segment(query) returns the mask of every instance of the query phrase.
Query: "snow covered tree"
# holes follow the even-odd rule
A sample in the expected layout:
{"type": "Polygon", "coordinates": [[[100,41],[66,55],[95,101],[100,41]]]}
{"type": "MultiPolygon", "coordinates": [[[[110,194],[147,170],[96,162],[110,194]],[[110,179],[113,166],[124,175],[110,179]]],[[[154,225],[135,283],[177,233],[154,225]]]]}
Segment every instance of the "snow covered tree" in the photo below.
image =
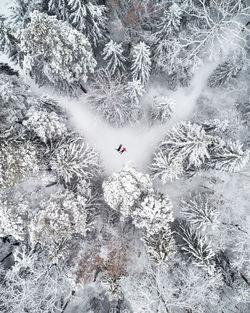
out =
{"type": "Polygon", "coordinates": [[[143,94],[145,90],[144,89],[143,85],[138,80],[128,81],[126,88],[125,86],[126,93],[128,98],[132,103],[139,104],[139,100],[140,98],[143,94]]]}
{"type": "Polygon", "coordinates": [[[141,85],[145,85],[149,79],[151,68],[150,50],[148,46],[143,42],[140,42],[133,48],[132,53],[131,73],[133,81],[134,80],[138,80],[143,84],[141,85]]]}
{"type": "Polygon", "coordinates": [[[160,22],[157,27],[158,29],[156,34],[159,39],[160,40],[161,40],[174,33],[175,32],[179,31],[180,25],[181,24],[182,12],[181,8],[175,3],[173,3],[170,7],[163,12],[163,17],[162,17],[160,22]]]}
{"type": "Polygon", "coordinates": [[[194,312],[207,312],[217,310],[220,297],[222,282],[220,275],[216,274],[211,276],[194,266],[188,265],[182,260],[176,257],[177,261],[168,261],[168,264],[162,263],[156,266],[148,265],[143,272],[132,273],[122,280],[121,284],[123,293],[129,301],[132,310],[138,313],[148,313],[157,312],[161,313],[172,312],[184,312],[188,310],[194,312]]]}
{"type": "Polygon", "coordinates": [[[215,255],[211,247],[210,243],[207,242],[204,236],[197,232],[191,229],[188,224],[180,224],[179,227],[178,234],[181,238],[183,240],[183,244],[181,244],[181,250],[186,254],[192,259],[194,264],[199,267],[202,268],[210,274],[212,275],[215,271],[215,267],[214,258],[215,255]]]}
{"type": "Polygon", "coordinates": [[[156,152],[153,157],[153,162],[151,166],[151,169],[153,177],[160,177],[164,181],[171,179],[181,174],[184,168],[184,172],[190,169],[191,167],[200,168],[201,166],[209,156],[208,148],[211,143],[211,138],[207,135],[202,127],[196,124],[188,122],[183,122],[169,130],[165,138],[161,143],[158,150],[156,152]]]}
{"type": "Polygon", "coordinates": [[[90,42],[96,47],[105,36],[106,26],[107,21],[106,10],[105,6],[101,5],[96,5],[87,0],[69,0],[68,5],[70,10],[69,19],[68,21],[78,30],[84,33],[90,42]]]}
{"type": "Polygon", "coordinates": [[[159,264],[163,262],[167,262],[171,254],[176,251],[175,242],[173,238],[171,230],[169,226],[167,224],[160,232],[152,234],[149,236],[145,236],[143,239],[145,243],[146,247],[146,251],[150,259],[155,262],[159,264]]]}
{"type": "Polygon", "coordinates": [[[23,68],[41,85],[47,83],[65,92],[76,93],[76,88],[81,86],[81,83],[86,82],[89,73],[93,73],[96,63],[92,53],[91,45],[85,36],[72,28],[65,22],[59,21],[53,16],[49,16],[46,14],[35,11],[30,14],[31,21],[23,31],[22,29],[20,47],[24,57],[23,68]]]}
{"type": "Polygon", "coordinates": [[[0,298],[0,308],[1,312],[6,312],[13,313],[18,312],[22,313],[29,312],[43,312],[45,313],[62,310],[65,305],[71,298],[75,285],[73,281],[68,268],[61,263],[54,266],[45,251],[37,251],[38,249],[34,248],[30,248],[23,245],[16,248],[14,252],[14,265],[7,271],[5,273],[1,281],[0,298]]]}
{"type": "Polygon", "coordinates": [[[214,137],[213,143],[209,150],[210,157],[206,163],[205,167],[211,168],[222,171],[234,172],[238,171],[246,165],[249,159],[249,151],[245,151],[242,149],[243,145],[238,141],[234,142],[231,140],[225,141],[219,138],[214,137]]]}
{"type": "Polygon", "coordinates": [[[23,59],[22,54],[20,51],[19,42],[18,38],[17,38],[13,32],[6,24],[3,18],[2,19],[0,15],[0,51],[4,53],[9,57],[11,61],[17,62],[21,64],[23,59]]]}
{"type": "Polygon", "coordinates": [[[124,219],[131,217],[135,226],[146,231],[147,237],[156,234],[169,227],[169,222],[173,221],[172,212],[172,204],[166,195],[161,194],[154,191],[152,183],[148,176],[149,175],[144,175],[129,167],[124,167],[121,171],[112,175],[103,183],[104,197],[105,201],[115,210],[119,211],[124,219]]]}
{"type": "Polygon", "coordinates": [[[51,170],[57,174],[58,180],[70,185],[75,181],[84,180],[90,181],[101,173],[101,167],[99,157],[97,153],[84,142],[83,138],[75,136],[76,135],[72,134],[62,138],[52,149],[51,153],[48,157],[51,170]]]}
{"type": "Polygon", "coordinates": [[[94,110],[113,126],[118,127],[122,127],[130,122],[132,123],[138,120],[141,114],[141,107],[138,100],[141,85],[137,84],[130,85],[124,88],[124,85],[119,77],[112,78],[109,72],[103,70],[98,73],[91,86],[88,93],[87,98],[94,110]]]}
{"type": "Polygon", "coordinates": [[[0,119],[1,125],[9,129],[16,123],[21,122],[25,117],[27,111],[31,106],[35,108],[38,103],[38,98],[31,94],[29,87],[22,82],[18,77],[4,74],[0,74],[0,119]]]}
{"type": "Polygon", "coordinates": [[[210,76],[208,80],[208,85],[212,88],[218,87],[221,86],[225,86],[232,78],[236,77],[239,72],[240,72],[242,68],[242,64],[238,61],[234,62],[230,60],[219,65],[215,70],[210,76]]]}
{"type": "Polygon", "coordinates": [[[152,162],[150,166],[150,171],[153,178],[160,178],[163,183],[166,183],[167,181],[171,181],[174,179],[179,178],[184,172],[183,161],[181,157],[174,157],[172,153],[166,154],[161,150],[155,152],[152,162]]]}
{"type": "Polygon", "coordinates": [[[26,177],[32,176],[36,176],[38,173],[40,168],[39,165],[40,162],[39,157],[39,153],[38,149],[34,144],[29,141],[20,142],[18,141],[1,140],[0,143],[0,188],[7,188],[13,186],[17,183],[21,181],[26,177]]]}
{"type": "Polygon", "coordinates": [[[42,141],[46,143],[48,141],[53,139],[57,137],[63,136],[64,133],[66,133],[67,129],[65,122],[65,120],[54,112],[48,112],[45,110],[39,110],[32,108],[30,108],[27,112],[26,116],[27,120],[26,118],[22,123],[27,129],[37,135],[42,141]]]}
{"type": "Polygon", "coordinates": [[[118,172],[109,177],[103,184],[104,198],[108,205],[115,210],[119,211],[125,218],[131,215],[131,214],[138,204],[143,198],[143,195],[147,195],[148,193],[153,191],[153,186],[149,176],[136,171],[134,168],[128,167],[126,166],[118,172]]]}
{"type": "Polygon", "coordinates": [[[27,229],[29,221],[28,214],[29,209],[30,205],[28,200],[25,197],[25,195],[19,192],[13,192],[13,190],[7,192],[6,193],[4,189],[0,194],[0,217],[1,221],[0,224],[2,228],[7,235],[11,235],[17,240],[23,240],[28,233],[28,229],[27,229]]]}
{"type": "Polygon", "coordinates": [[[85,207],[86,205],[87,199],[79,194],[77,195],[70,191],[63,189],[53,194],[47,199],[42,200],[39,204],[39,207],[37,213],[33,218],[29,226],[30,238],[34,244],[38,242],[45,246],[48,244],[58,243],[71,238],[75,234],[79,234],[85,236],[87,228],[86,221],[87,215],[85,207]]]}
{"type": "Polygon", "coordinates": [[[190,224],[198,229],[202,229],[203,230],[210,226],[214,226],[218,225],[218,219],[217,219],[219,214],[218,210],[211,201],[209,195],[206,193],[200,193],[196,194],[192,194],[189,199],[181,201],[181,211],[182,213],[190,224]]]}
{"type": "Polygon", "coordinates": [[[123,51],[122,44],[117,43],[112,40],[105,45],[105,46],[103,50],[103,59],[107,61],[107,64],[106,69],[112,74],[110,75],[114,75],[116,74],[121,75],[121,73],[125,71],[124,63],[126,59],[123,55],[123,51]]]}
{"type": "Polygon", "coordinates": [[[12,28],[17,30],[25,28],[26,26],[30,21],[30,13],[35,10],[42,11],[43,7],[43,0],[15,0],[11,2],[10,11],[10,15],[9,20],[12,28]]]}
{"type": "Polygon", "coordinates": [[[69,21],[70,9],[68,4],[68,0],[49,0],[48,4],[48,8],[49,12],[50,13],[57,16],[58,19],[65,21],[69,21]]]}
{"type": "Polygon", "coordinates": [[[152,124],[153,123],[158,121],[162,124],[166,123],[171,117],[172,116],[175,105],[175,101],[172,99],[167,97],[161,96],[156,96],[153,98],[153,102],[149,110],[149,118],[152,124]]]}
{"type": "Polygon", "coordinates": [[[151,192],[146,195],[142,196],[140,201],[135,208],[130,214],[136,227],[146,230],[148,236],[160,233],[163,230],[169,228],[169,222],[173,221],[172,210],[172,204],[170,200],[169,200],[167,196],[161,193],[151,192]]]}

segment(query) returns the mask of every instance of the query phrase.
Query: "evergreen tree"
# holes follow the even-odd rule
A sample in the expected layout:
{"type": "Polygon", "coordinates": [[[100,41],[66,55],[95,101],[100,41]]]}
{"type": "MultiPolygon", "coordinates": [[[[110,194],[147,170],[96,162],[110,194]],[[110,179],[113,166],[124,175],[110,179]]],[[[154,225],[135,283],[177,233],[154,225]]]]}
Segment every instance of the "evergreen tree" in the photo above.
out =
{"type": "Polygon", "coordinates": [[[195,265],[202,268],[210,274],[212,275],[215,271],[214,257],[215,255],[211,247],[210,243],[207,243],[205,238],[199,233],[191,229],[188,224],[180,225],[178,233],[183,240],[183,244],[181,244],[181,248],[183,252],[193,259],[195,265]]]}
{"type": "Polygon", "coordinates": [[[157,38],[160,40],[164,39],[167,36],[171,35],[175,32],[179,31],[180,25],[181,25],[182,11],[178,5],[179,4],[173,3],[169,8],[164,11],[163,16],[159,24],[158,23],[157,38]]]}
{"type": "Polygon", "coordinates": [[[124,84],[120,77],[112,78],[109,72],[105,70],[100,70],[97,74],[88,92],[87,98],[90,104],[94,110],[108,122],[112,125],[116,127],[121,127],[129,123],[132,123],[138,120],[141,114],[141,107],[138,99],[141,94],[142,90],[142,86],[138,83],[129,83],[124,88],[124,84]]]}
{"type": "Polygon", "coordinates": [[[155,96],[153,99],[153,103],[150,108],[149,111],[149,118],[152,124],[157,121],[158,121],[162,124],[166,123],[171,117],[175,106],[175,101],[172,99],[167,97],[161,96],[155,96]]]}
{"type": "Polygon", "coordinates": [[[104,37],[105,35],[107,18],[106,14],[106,10],[105,6],[92,4],[89,0],[69,0],[68,4],[70,11],[69,18],[69,22],[79,31],[84,33],[91,43],[96,47],[104,37]]]}
{"type": "Polygon", "coordinates": [[[203,230],[210,226],[214,226],[218,224],[218,220],[217,219],[219,214],[218,210],[214,205],[209,198],[210,198],[207,193],[199,193],[197,194],[192,194],[189,199],[185,200],[182,201],[181,206],[181,210],[183,214],[189,223],[195,227],[196,227],[203,230]]]}
{"type": "Polygon", "coordinates": [[[225,86],[232,78],[236,77],[239,72],[240,72],[242,68],[242,64],[239,59],[237,60],[230,60],[223,63],[219,65],[211,75],[208,80],[208,85],[212,88],[213,88],[221,86],[225,86]]]}
{"type": "Polygon", "coordinates": [[[73,93],[77,87],[80,87],[82,82],[86,82],[89,73],[93,73],[96,63],[92,53],[91,45],[84,35],[73,29],[66,23],[58,20],[53,16],[49,16],[46,14],[35,11],[31,13],[31,21],[22,32],[21,37],[21,50],[24,55],[23,67],[40,85],[47,83],[65,92],[73,93]]]}
{"type": "Polygon", "coordinates": [[[10,16],[9,20],[12,27],[12,29],[16,30],[25,28],[26,26],[30,21],[30,13],[35,10],[42,11],[43,9],[43,4],[44,0],[14,0],[11,5],[10,8],[11,13],[10,16]]]}
{"type": "Polygon", "coordinates": [[[222,171],[234,172],[238,171],[246,165],[249,159],[249,151],[245,151],[242,149],[243,145],[238,141],[234,142],[231,140],[225,141],[215,137],[213,140],[213,143],[209,149],[210,157],[205,165],[205,167],[211,168],[222,171]]]}
{"type": "Polygon", "coordinates": [[[148,46],[143,42],[141,42],[135,46],[132,51],[132,63],[131,67],[132,75],[133,80],[138,80],[143,84],[141,85],[145,85],[149,79],[151,67],[150,50],[148,46]]]}
{"type": "Polygon", "coordinates": [[[69,23],[70,10],[69,3],[68,5],[68,0],[49,0],[48,4],[48,8],[49,12],[50,13],[57,16],[58,19],[64,21],[68,21],[69,23]]]}
{"type": "Polygon", "coordinates": [[[66,190],[61,190],[53,194],[47,199],[42,200],[39,204],[39,208],[36,215],[31,220],[29,227],[30,239],[34,244],[38,242],[44,246],[62,242],[63,240],[70,239],[75,234],[80,234],[84,236],[86,233],[87,228],[86,223],[87,213],[85,209],[87,199],[82,196],[74,194],[73,192],[66,190]]]}
{"type": "Polygon", "coordinates": [[[123,51],[122,45],[114,42],[112,40],[106,44],[103,51],[103,59],[107,61],[107,65],[106,67],[109,72],[110,70],[111,75],[115,75],[116,74],[121,75],[121,73],[125,71],[124,63],[127,59],[122,55],[123,51]]]}

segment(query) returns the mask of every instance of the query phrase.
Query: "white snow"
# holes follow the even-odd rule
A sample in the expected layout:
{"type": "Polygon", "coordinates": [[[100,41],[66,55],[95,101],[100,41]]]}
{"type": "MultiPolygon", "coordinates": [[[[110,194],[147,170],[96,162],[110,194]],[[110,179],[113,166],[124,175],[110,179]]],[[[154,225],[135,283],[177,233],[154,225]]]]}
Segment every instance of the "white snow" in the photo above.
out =
{"type": "Polygon", "coordinates": [[[159,88],[161,94],[170,95],[176,102],[176,109],[172,121],[166,125],[157,125],[150,127],[139,123],[135,125],[116,129],[106,123],[97,117],[95,113],[91,111],[88,105],[83,97],[78,100],[73,100],[66,97],[58,97],[59,104],[66,108],[72,117],[72,122],[77,129],[84,135],[87,140],[100,153],[107,174],[110,174],[120,169],[125,163],[129,163],[134,166],[140,171],[144,171],[158,142],[162,139],[166,131],[173,123],[188,119],[195,106],[196,101],[204,88],[205,88],[207,79],[217,64],[209,64],[204,66],[198,70],[193,79],[189,88],[183,88],[171,93],[168,90],[161,87],[153,86],[153,90],[149,90],[148,97],[152,97],[155,92],[159,94],[159,88]],[[121,142],[128,150],[121,155],[115,150],[121,142]]]}
{"type": "MultiPolygon", "coordinates": [[[[118,170],[124,165],[128,163],[132,166],[136,166],[137,170],[145,172],[149,163],[152,154],[158,143],[164,136],[168,128],[179,121],[188,119],[194,108],[197,100],[202,91],[206,86],[207,79],[217,64],[213,63],[208,63],[197,70],[188,88],[180,88],[176,91],[172,92],[163,86],[156,85],[152,85],[143,99],[143,104],[147,106],[153,96],[158,94],[169,96],[175,100],[176,105],[172,120],[165,125],[155,125],[151,127],[142,122],[140,122],[132,126],[128,126],[121,128],[115,128],[99,118],[90,108],[84,96],[78,99],[74,99],[64,96],[57,96],[51,88],[45,87],[40,88],[28,77],[23,72],[19,70],[20,74],[31,87],[32,91],[39,95],[47,95],[57,100],[61,106],[65,108],[70,114],[72,124],[100,154],[107,176],[118,170]],[[128,151],[121,155],[115,150],[121,142],[128,151]]],[[[0,61],[6,62],[7,58],[1,54],[0,61]]]]}

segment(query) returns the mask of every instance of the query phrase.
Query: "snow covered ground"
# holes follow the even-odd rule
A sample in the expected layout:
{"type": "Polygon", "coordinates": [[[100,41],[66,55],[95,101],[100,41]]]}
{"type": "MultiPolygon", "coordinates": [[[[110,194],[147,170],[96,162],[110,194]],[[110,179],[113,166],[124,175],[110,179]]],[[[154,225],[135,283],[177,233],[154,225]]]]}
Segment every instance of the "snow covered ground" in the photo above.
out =
{"type": "MultiPolygon", "coordinates": [[[[125,164],[128,163],[134,166],[141,171],[146,171],[146,167],[150,160],[152,154],[156,147],[158,142],[163,138],[167,128],[182,120],[187,120],[195,107],[196,102],[206,85],[207,80],[212,71],[216,67],[216,63],[209,63],[198,69],[192,80],[190,87],[186,88],[179,88],[177,91],[171,92],[166,88],[154,85],[150,88],[145,98],[151,98],[156,94],[166,95],[172,97],[176,103],[175,111],[172,119],[168,125],[155,125],[151,127],[140,122],[137,124],[120,128],[114,128],[104,121],[97,117],[95,113],[90,108],[84,96],[78,99],[74,99],[63,96],[57,96],[51,89],[43,87],[40,88],[28,77],[19,68],[19,71],[34,92],[40,95],[47,95],[57,100],[59,104],[68,111],[73,125],[100,154],[107,176],[118,170],[125,164]],[[127,152],[121,155],[115,150],[121,142],[127,148],[127,152]]],[[[7,62],[7,57],[1,54],[0,62],[7,62]]],[[[10,64],[16,69],[18,69],[14,64],[10,64]]]]}

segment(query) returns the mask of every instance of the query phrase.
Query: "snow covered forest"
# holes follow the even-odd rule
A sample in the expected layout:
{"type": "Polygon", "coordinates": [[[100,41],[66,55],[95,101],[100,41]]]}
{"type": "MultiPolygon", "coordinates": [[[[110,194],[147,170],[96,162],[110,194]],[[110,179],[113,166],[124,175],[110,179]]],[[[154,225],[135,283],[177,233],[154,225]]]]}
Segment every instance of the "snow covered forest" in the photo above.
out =
{"type": "Polygon", "coordinates": [[[0,313],[250,313],[250,100],[250,0],[0,0],[0,313]],[[127,149],[122,155],[117,149],[120,143],[127,149]]]}

